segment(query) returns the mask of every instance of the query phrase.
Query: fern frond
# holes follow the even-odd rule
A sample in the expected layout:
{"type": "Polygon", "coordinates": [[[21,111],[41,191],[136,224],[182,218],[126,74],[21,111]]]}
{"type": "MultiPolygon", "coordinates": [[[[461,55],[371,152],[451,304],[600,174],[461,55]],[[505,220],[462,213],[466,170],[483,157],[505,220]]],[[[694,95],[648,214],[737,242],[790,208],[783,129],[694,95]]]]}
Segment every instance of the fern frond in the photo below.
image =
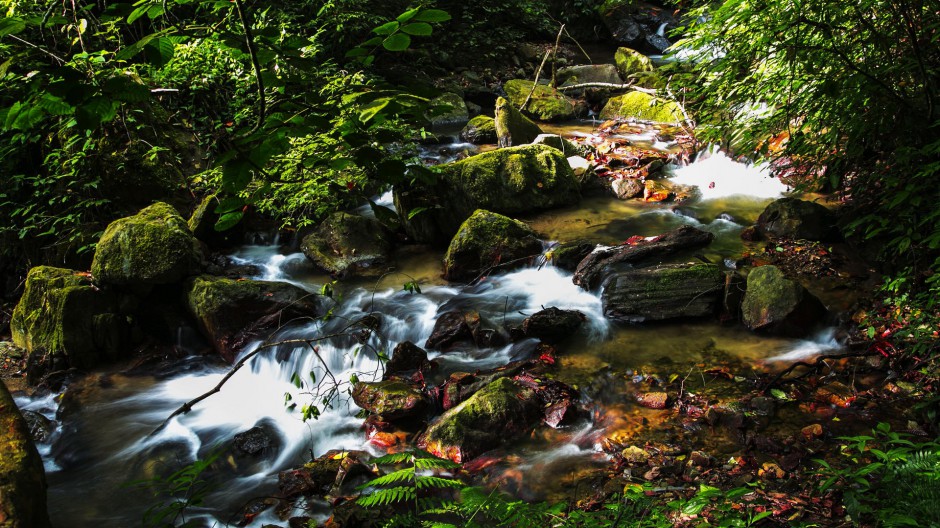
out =
{"type": "Polygon", "coordinates": [[[377,465],[394,465],[412,461],[413,454],[409,452],[402,452],[400,453],[391,453],[371,460],[371,462],[377,465]]]}
{"type": "Polygon", "coordinates": [[[464,483],[458,480],[451,479],[432,476],[418,476],[415,480],[417,489],[426,489],[430,488],[441,489],[447,488],[456,489],[463,487],[464,483]]]}
{"type": "Polygon", "coordinates": [[[413,487],[409,486],[399,486],[397,487],[377,490],[373,493],[369,495],[361,497],[356,501],[359,505],[364,507],[381,506],[398,503],[406,501],[413,501],[416,497],[416,493],[413,487]]]}
{"type": "Polygon", "coordinates": [[[434,457],[436,458],[419,458],[414,461],[414,464],[417,469],[425,470],[432,469],[457,469],[461,467],[460,464],[455,463],[450,460],[434,457]]]}
{"type": "Polygon", "coordinates": [[[374,479],[368,483],[368,486],[373,487],[382,486],[407,482],[414,482],[415,475],[414,472],[414,468],[409,467],[392,472],[374,479]]]}

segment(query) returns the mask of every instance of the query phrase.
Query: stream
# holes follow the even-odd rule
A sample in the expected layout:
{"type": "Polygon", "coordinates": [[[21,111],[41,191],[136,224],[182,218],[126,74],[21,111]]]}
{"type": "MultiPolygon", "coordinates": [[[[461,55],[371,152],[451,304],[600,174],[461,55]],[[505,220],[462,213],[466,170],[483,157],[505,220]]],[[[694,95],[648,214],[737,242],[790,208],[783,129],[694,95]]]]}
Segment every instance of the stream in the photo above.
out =
{"type": "MultiPolygon", "coordinates": [[[[18,405],[56,420],[57,428],[50,441],[40,445],[49,481],[49,508],[54,526],[109,528],[139,524],[148,508],[160,502],[151,489],[128,484],[162,475],[229,445],[235,434],[261,425],[274,435],[276,445],[258,459],[223,454],[211,468],[213,486],[202,507],[191,509],[189,519],[202,519],[205,526],[224,526],[250,499],[276,494],[278,471],[297,466],[334,448],[383,452],[368,442],[355,403],[343,396],[314,420],[303,421],[297,409],[290,409],[286,402],[310,402],[309,393],[292,382],[295,372],[306,379],[312,371],[319,381],[332,374],[345,389],[354,373],[362,381],[380,380],[383,370],[371,349],[388,353],[406,339],[423,347],[439,313],[455,309],[476,310],[484,320],[512,326],[546,306],[580,310],[588,320],[560,350],[558,379],[584,390],[607,368],[630,372],[667,359],[676,365],[701,362],[703,349],[716,349],[755,369],[780,368],[789,362],[839,350],[833,329],[821,328],[813,338],[802,340],[758,336],[738,325],[722,326],[712,321],[685,321],[662,325],[615,325],[604,319],[599,291],[585,291],[571,283],[571,275],[546,263],[493,275],[474,285],[447,284],[440,277],[441,251],[403,246],[396,255],[397,271],[380,279],[358,279],[337,283],[332,318],[282,329],[274,340],[287,340],[342,332],[347,323],[375,312],[381,316],[381,329],[362,342],[347,335],[317,343],[318,356],[297,345],[273,346],[261,352],[212,396],[151,434],[178,406],[215,386],[229,367],[191,347],[192,354],[171,367],[144,374],[99,373],[82,382],[81,404],[65,412],[59,408],[57,395],[17,398],[18,405]],[[404,291],[401,286],[412,279],[421,285],[421,294],[404,291]]],[[[674,182],[698,186],[700,194],[684,204],[655,204],[604,197],[585,198],[577,207],[556,209],[523,219],[551,243],[584,239],[603,244],[617,243],[635,235],[654,236],[686,223],[714,233],[717,238],[700,256],[730,266],[744,249],[740,231],[753,223],[766,204],[788,190],[761,167],[740,164],[717,152],[704,152],[689,166],[666,168],[674,182]]],[[[612,422],[601,418],[626,405],[610,394],[599,413],[568,428],[541,432],[512,448],[505,466],[522,475],[514,491],[529,499],[558,499],[584,471],[603,466],[607,458],[600,444],[612,422]]],[[[240,247],[230,257],[234,263],[255,265],[257,279],[287,281],[315,293],[330,278],[316,271],[301,253],[280,244],[240,247]]],[[[440,365],[434,381],[453,372],[493,368],[530,355],[537,342],[528,340],[489,350],[468,346],[444,353],[428,351],[440,365]]],[[[426,156],[445,162],[470,145],[454,144],[427,149],[426,156]]],[[[328,504],[310,504],[306,514],[322,522],[330,515],[328,504]]],[[[590,121],[553,130],[564,134],[590,133],[590,121]]],[[[271,509],[255,518],[251,526],[283,522],[271,509]]],[[[181,334],[178,346],[187,350],[190,341],[181,334]]],[[[240,353],[249,354],[261,343],[253,343],[240,353]]],[[[389,207],[390,194],[377,200],[389,207]]],[[[644,410],[644,417],[667,412],[644,410]]],[[[673,261],[690,261],[687,254],[673,261]]]]}

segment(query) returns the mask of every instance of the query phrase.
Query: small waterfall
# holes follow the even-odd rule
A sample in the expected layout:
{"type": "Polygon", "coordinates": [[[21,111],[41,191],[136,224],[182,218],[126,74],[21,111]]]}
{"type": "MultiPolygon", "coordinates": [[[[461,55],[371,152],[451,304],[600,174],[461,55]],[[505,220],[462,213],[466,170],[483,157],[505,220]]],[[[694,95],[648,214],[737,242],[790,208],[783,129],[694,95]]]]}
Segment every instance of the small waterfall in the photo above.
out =
{"type": "Polygon", "coordinates": [[[671,169],[670,181],[675,184],[695,186],[700,190],[702,200],[713,200],[737,195],[760,199],[778,198],[788,191],[787,186],[778,179],[772,176],[768,164],[747,164],[735,161],[719,150],[713,148],[699,153],[695,162],[685,166],[671,169]]]}
{"type": "Polygon", "coordinates": [[[658,28],[656,32],[656,35],[661,37],[665,37],[665,32],[666,28],[668,25],[668,23],[662,23],[658,28]]]}

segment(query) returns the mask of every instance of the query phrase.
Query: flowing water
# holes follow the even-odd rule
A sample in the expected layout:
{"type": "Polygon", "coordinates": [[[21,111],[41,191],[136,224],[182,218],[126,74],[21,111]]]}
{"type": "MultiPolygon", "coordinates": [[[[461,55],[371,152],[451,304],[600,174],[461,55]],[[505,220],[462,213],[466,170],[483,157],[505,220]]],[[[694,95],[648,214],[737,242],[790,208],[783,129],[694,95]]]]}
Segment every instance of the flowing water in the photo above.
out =
{"type": "MultiPolygon", "coordinates": [[[[286,402],[309,403],[315,390],[310,373],[319,381],[334,379],[342,392],[354,374],[364,381],[382,378],[382,368],[375,351],[387,353],[403,340],[424,344],[439,313],[455,309],[472,309],[494,325],[518,325],[528,315],[548,306],[581,310],[588,321],[561,350],[559,379],[580,387],[588,386],[599,372],[609,368],[628,370],[663,361],[698,362],[704,348],[715,348],[757,368],[830,352],[838,348],[830,329],[809,340],[759,337],[739,327],[724,327],[712,322],[684,322],[666,325],[617,326],[603,318],[599,291],[585,291],[573,285],[569,274],[547,264],[494,275],[473,286],[447,284],[440,279],[440,252],[406,247],[396,256],[400,272],[382,278],[339,283],[331,319],[285,329],[274,340],[312,339],[334,333],[343,334],[349,323],[375,313],[381,318],[381,330],[363,339],[348,335],[317,342],[315,354],[306,345],[288,344],[264,348],[217,393],[153,433],[175,408],[217,385],[229,367],[195,354],[169,368],[144,375],[103,374],[84,381],[77,405],[59,411],[58,429],[50,444],[41,445],[50,484],[50,510],[56,526],[107,528],[137,524],[148,507],[157,503],[152,491],[126,484],[165,474],[230,444],[234,434],[261,424],[276,437],[276,447],[259,459],[225,455],[212,466],[215,487],[203,507],[189,512],[209,525],[224,523],[250,499],[276,492],[277,471],[297,466],[331,449],[376,449],[367,443],[355,403],[341,396],[315,420],[304,421],[286,402]],[[424,290],[420,295],[401,290],[401,284],[416,279],[424,290]],[[305,383],[298,389],[295,374],[305,383]]],[[[786,190],[759,167],[741,165],[715,152],[686,167],[670,167],[673,179],[701,187],[699,198],[680,207],[592,197],[574,208],[551,211],[526,219],[550,243],[586,239],[609,245],[635,235],[655,235],[685,223],[715,232],[716,240],[701,256],[718,263],[738,257],[743,247],[739,234],[769,202],[786,190]]],[[[526,497],[558,497],[582,472],[605,464],[598,440],[606,425],[589,419],[568,430],[547,430],[515,449],[514,474],[539,478],[517,478],[515,490],[526,497]]],[[[256,265],[258,279],[286,281],[316,293],[329,278],[315,271],[301,254],[275,245],[246,246],[231,254],[233,262],[256,265]]],[[[489,350],[468,346],[437,356],[441,374],[495,367],[529,355],[536,344],[530,340],[489,350]]],[[[21,406],[56,418],[57,399],[51,397],[17,400],[21,406]]],[[[252,526],[279,521],[270,511],[256,518],[252,526]]],[[[312,504],[313,511],[322,521],[328,514],[328,506],[312,504]]],[[[241,353],[253,353],[260,344],[255,342],[241,353]]],[[[389,194],[376,201],[390,207],[389,194]]],[[[455,148],[437,150],[450,157],[455,148]]]]}

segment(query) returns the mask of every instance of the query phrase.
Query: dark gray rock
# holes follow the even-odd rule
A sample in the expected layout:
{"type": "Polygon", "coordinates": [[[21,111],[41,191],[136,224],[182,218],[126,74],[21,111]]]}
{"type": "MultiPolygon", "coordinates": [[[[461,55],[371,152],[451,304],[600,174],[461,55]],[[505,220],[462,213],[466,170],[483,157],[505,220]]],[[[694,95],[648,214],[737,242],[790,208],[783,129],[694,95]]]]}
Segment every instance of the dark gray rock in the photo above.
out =
{"type": "Polygon", "coordinates": [[[668,265],[630,270],[612,275],[605,285],[602,299],[606,316],[615,320],[634,322],[653,320],[665,320],[683,317],[704,317],[716,314],[723,291],[723,276],[717,265],[701,263],[690,264],[668,265]]]}

